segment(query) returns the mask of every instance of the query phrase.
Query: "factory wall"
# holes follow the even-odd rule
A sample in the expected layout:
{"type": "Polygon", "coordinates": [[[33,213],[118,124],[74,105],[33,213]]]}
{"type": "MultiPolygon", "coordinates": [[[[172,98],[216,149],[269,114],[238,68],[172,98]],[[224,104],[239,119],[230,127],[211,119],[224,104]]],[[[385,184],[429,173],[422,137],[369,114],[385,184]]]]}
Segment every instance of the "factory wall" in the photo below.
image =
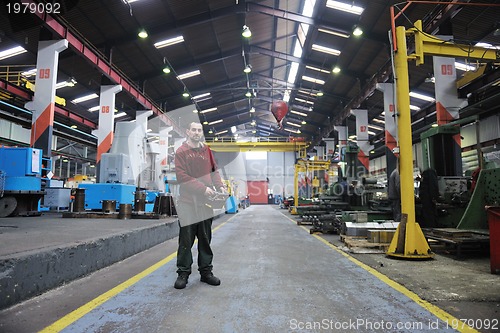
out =
{"type": "Polygon", "coordinates": [[[244,197],[247,193],[247,181],[266,181],[268,185],[269,194],[291,196],[294,192],[294,176],[295,152],[263,152],[262,158],[255,158],[246,153],[238,153],[216,152],[215,157],[218,164],[221,169],[221,173],[224,178],[232,181],[237,189],[236,193],[238,197],[244,197]]]}

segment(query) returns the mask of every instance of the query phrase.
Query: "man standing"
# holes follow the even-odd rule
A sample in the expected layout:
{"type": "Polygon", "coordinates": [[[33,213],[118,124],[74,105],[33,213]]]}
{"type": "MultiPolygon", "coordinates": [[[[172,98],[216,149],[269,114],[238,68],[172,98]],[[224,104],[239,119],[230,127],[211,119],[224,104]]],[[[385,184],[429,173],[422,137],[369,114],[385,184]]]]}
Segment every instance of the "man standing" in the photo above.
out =
{"type": "Polygon", "coordinates": [[[198,267],[201,277],[201,281],[214,286],[220,285],[220,280],[212,274],[212,264],[213,254],[210,246],[212,233],[213,210],[208,199],[216,194],[214,187],[225,193],[225,189],[217,169],[213,154],[209,147],[202,142],[203,134],[203,129],[201,124],[197,122],[191,122],[186,132],[188,138],[177,150],[175,154],[175,166],[177,181],[180,186],[179,190],[180,194],[177,211],[179,216],[180,229],[179,234],[179,245],[177,255],[177,269],[178,277],[174,285],[177,290],[185,288],[190,274],[193,261],[191,250],[196,236],[198,239],[198,267]]]}

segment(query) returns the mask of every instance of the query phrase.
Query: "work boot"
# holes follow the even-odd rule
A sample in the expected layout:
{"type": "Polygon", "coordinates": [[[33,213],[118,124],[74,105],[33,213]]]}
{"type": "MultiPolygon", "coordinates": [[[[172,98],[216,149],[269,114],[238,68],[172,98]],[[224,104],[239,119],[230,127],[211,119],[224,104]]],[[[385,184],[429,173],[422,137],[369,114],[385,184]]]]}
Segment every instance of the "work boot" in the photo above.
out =
{"type": "Polygon", "coordinates": [[[212,272],[210,272],[201,275],[201,282],[204,282],[210,285],[216,286],[220,285],[221,282],[219,278],[215,277],[212,272]]]}
{"type": "Polygon", "coordinates": [[[186,286],[188,282],[188,280],[189,274],[185,273],[179,273],[174,285],[174,288],[179,289],[184,289],[186,286]]]}

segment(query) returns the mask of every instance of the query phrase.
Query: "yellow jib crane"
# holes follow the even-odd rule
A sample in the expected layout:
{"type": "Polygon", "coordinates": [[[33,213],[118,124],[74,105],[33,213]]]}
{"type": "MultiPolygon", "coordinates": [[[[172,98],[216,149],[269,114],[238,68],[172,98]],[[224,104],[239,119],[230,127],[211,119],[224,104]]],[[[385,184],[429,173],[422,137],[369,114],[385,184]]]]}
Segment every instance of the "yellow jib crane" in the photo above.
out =
{"type": "Polygon", "coordinates": [[[413,181],[413,163],[412,140],[408,69],[408,61],[415,60],[417,65],[424,64],[424,55],[430,55],[469,58],[485,60],[496,60],[500,58],[497,50],[458,44],[442,40],[422,31],[422,21],[416,21],[413,28],[407,30],[402,26],[395,28],[396,49],[394,55],[398,124],[398,131],[400,154],[400,173],[401,201],[403,217],[398,227],[387,252],[387,256],[409,259],[424,259],[434,257],[419,225],[415,219],[415,211],[413,181]],[[406,36],[414,37],[415,43],[415,53],[407,54],[406,36]]]}

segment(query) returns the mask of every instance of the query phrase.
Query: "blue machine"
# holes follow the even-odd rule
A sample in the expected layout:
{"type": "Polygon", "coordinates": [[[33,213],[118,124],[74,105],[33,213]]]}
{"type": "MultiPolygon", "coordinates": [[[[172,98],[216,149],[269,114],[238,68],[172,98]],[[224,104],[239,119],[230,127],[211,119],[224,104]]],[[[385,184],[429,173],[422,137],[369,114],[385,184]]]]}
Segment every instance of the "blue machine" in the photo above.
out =
{"type": "MultiPolygon", "coordinates": [[[[87,184],[79,184],[78,188],[85,189],[85,210],[101,210],[103,200],[116,200],[116,209],[118,212],[120,204],[130,204],[134,205],[135,197],[135,193],[137,189],[135,185],[115,183],[105,183],[87,184]]],[[[146,191],[146,195],[145,212],[152,212],[154,207],[154,203],[159,191],[146,191]]]]}
{"type": "Polygon", "coordinates": [[[136,190],[136,185],[113,183],[97,183],[95,184],[79,184],[79,188],[85,189],[85,210],[102,210],[102,200],[116,200],[116,209],[118,210],[120,204],[134,204],[134,194],[136,190]]]}
{"type": "Polygon", "coordinates": [[[40,149],[30,148],[2,147],[0,150],[0,217],[20,215],[40,215],[39,208],[39,202],[44,193],[42,190],[42,152],[40,149]]]}

